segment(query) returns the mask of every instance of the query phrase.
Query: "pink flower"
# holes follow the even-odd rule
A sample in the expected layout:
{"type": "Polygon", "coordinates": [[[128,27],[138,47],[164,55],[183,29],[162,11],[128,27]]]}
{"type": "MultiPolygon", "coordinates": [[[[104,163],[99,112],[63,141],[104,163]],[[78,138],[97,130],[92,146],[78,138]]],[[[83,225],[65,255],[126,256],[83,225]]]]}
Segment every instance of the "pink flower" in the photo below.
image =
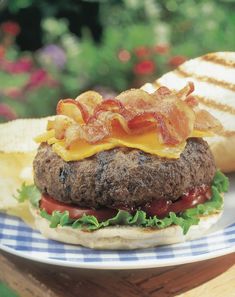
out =
{"type": "Polygon", "coordinates": [[[165,44],[159,44],[155,46],[154,51],[159,54],[162,55],[167,54],[169,51],[169,45],[165,44]]]}
{"type": "Polygon", "coordinates": [[[1,28],[3,32],[12,36],[15,36],[19,34],[20,30],[20,26],[15,22],[11,21],[6,21],[8,22],[5,22],[1,24],[1,28]]]}
{"type": "Polygon", "coordinates": [[[125,63],[129,61],[131,57],[130,52],[127,50],[123,49],[118,52],[118,57],[121,62],[125,63]]]}
{"type": "Polygon", "coordinates": [[[141,46],[136,48],[135,47],[134,51],[137,57],[141,58],[149,56],[150,52],[150,49],[144,46],[141,46]]]}
{"type": "Polygon", "coordinates": [[[37,69],[39,70],[34,71],[31,75],[27,84],[25,88],[27,90],[33,88],[37,88],[45,85],[50,86],[55,86],[57,83],[46,71],[42,69],[37,69]]]}
{"type": "Polygon", "coordinates": [[[171,57],[168,62],[171,67],[177,67],[183,63],[187,60],[187,57],[185,56],[180,55],[176,55],[176,56],[171,57]]]}
{"type": "Polygon", "coordinates": [[[1,103],[0,106],[0,116],[6,119],[7,120],[13,120],[17,118],[17,116],[13,109],[8,105],[3,103],[1,103]]]}
{"type": "Polygon", "coordinates": [[[5,52],[5,48],[4,47],[0,45],[0,58],[1,60],[4,56],[5,52]]]}
{"type": "Polygon", "coordinates": [[[5,62],[2,66],[4,70],[8,72],[13,74],[29,72],[31,71],[33,64],[31,59],[26,57],[24,57],[20,59],[19,60],[14,62],[10,61],[5,61],[5,62]]]}
{"type": "Polygon", "coordinates": [[[145,60],[140,62],[134,66],[134,73],[138,75],[143,75],[152,74],[155,70],[156,68],[154,62],[150,60],[145,60]]]}
{"type": "Polygon", "coordinates": [[[45,84],[47,81],[47,79],[48,75],[46,71],[42,69],[39,69],[35,71],[31,74],[28,84],[28,86],[34,87],[38,87],[45,84]]]}

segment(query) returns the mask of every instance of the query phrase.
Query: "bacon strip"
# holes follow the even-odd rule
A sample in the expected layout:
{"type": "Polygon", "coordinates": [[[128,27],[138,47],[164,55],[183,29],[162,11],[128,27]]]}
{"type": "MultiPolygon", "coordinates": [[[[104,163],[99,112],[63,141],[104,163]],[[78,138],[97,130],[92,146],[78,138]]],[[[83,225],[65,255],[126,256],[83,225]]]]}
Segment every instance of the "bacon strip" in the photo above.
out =
{"type": "Polygon", "coordinates": [[[173,92],[165,87],[160,87],[155,93],[151,94],[139,89],[132,89],[124,92],[115,98],[104,100],[98,93],[91,91],[82,94],[74,100],[72,99],[59,100],[57,107],[57,114],[66,116],[74,121],[65,121],[65,127],[62,127],[64,122],[60,121],[54,125],[56,135],[61,139],[65,138],[67,148],[78,139],[82,139],[90,143],[95,143],[101,141],[105,138],[114,135],[120,129],[127,134],[143,134],[147,131],[154,129],[161,142],[167,145],[176,145],[183,142],[191,135],[194,128],[204,131],[215,131],[222,126],[214,117],[203,110],[193,108],[197,106],[197,102],[191,94],[194,90],[194,86],[191,82],[178,92],[173,92]]]}

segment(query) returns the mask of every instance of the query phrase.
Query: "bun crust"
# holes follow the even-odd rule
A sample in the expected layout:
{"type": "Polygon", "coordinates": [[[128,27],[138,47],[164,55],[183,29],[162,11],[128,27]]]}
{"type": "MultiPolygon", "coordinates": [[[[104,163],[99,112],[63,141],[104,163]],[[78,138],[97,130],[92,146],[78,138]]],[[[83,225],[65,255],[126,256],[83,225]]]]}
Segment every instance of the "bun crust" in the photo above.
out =
{"type": "Polygon", "coordinates": [[[73,229],[70,227],[63,227],[59,226],[56,228],[50,228],[48,220],[42,218],[34,208],[31,208],[31,212],[35,218],[35,227],[47,238],[66,243],[80,245],[91,248],[112,250],[117,249],[129,249],[148,248],[163,245],[178,243],[194,239],[200,237],[213,225],[217,222],[222,214],[222,211],[217,213],[206,216],[202,216],[198,225],[193,225],[185,236],[180,226],[173,226],[163,229],[154,230],[150,228],[146,228],[127,226],[123,226],[105,227],[105,228],[90,232],[85,232],[78,229],[73,229]]]}
{"type": "Polygon", "coordinates": [[[148,83],[141,88],[151,93],[163,85],[172,90],[178,90],[185,86],[188,81],[193,81],[195,88],[193,94],[199,103],[199,107],[208,111],[220,121],[224,127],[224,131],[218,136],[207,138],[209,144],[215,159],[217,167],[224,172],[228,172],[235,171],[235,156],[234,152],[235,142],[235,85],[234,81],[235,73],[235,52],[215,52],[187,61],[173,71],[167,73],[152,83],[148,83]]]}

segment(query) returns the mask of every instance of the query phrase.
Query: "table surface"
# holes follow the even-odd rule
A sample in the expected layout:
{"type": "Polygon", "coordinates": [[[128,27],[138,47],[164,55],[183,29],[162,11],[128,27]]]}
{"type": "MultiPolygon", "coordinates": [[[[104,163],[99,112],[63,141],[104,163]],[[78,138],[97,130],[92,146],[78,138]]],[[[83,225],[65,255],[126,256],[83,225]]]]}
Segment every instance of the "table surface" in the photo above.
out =
{"type": "Polygon", "coordinates": [[[171,296],[184,297],[196,297],[200,296],[207,297],[235,297],[235,253],[225,256],[205,261],[177,266],[162,268],[150,269],[114,271],[108,270],[95,270],[68,268],[48,265],[27,260],[2,252],[0,254],[0,279],[5,282],[22,297],[73,297],[77,296],[82,297],[124,297],[167,297],[171,296]]]}

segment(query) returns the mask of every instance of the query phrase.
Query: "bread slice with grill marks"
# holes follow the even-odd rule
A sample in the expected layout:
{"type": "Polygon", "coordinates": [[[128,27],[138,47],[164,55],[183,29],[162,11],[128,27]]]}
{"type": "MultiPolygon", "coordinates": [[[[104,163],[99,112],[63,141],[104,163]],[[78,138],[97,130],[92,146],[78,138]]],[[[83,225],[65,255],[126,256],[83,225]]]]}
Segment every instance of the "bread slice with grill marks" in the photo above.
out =
{"type": "Polygon", "coordinates": [[[235,171],[235,52],[218,52],[214,53],[210,53],[205,55],[185,62],[173,71],[167,73],[152,83],[145,84],[142,88],[151,93],[161,86],[165,86],[172,90],[178,90],[185,86],[186,82],[191,81],[194,83],[195,88],[193,95],[199,100],[199,107],[208,111],[213,115],[220,120],[224,127],[224,131],[220,135],[212,137],[206,139],[208,142],[216,159],[217,167],[226,172],[235,171]]]}

